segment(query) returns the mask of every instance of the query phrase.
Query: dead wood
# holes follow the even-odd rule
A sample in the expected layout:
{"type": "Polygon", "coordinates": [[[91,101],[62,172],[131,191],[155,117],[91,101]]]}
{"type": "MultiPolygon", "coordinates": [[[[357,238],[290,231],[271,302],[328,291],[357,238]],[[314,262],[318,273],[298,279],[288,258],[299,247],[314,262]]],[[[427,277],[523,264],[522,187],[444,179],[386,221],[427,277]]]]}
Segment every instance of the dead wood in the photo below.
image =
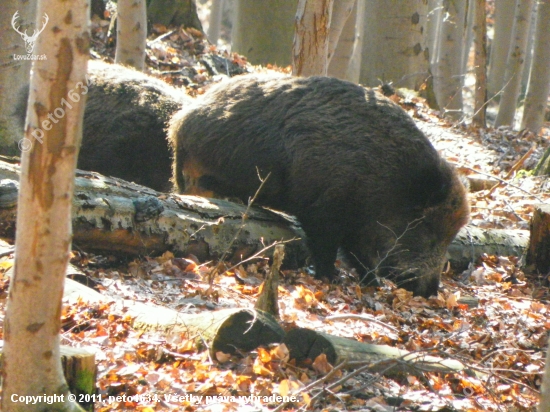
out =
{"type": "MultiPolygon", "coordinates": [[[[138,254],[159,254],[169,250],[181,257],[192,253],[202,262],[218,258],[228,251],[227,258],[234,264],[277,241],[297,239],[286,244],[285,267],[294,268],[302,267],[308,252],[302,239],[304,235],[296,221],[290,216],[254,206],[248,211],[244,229],[240,230],[246,206],[222,200],[160,193],[145,187],[114,178],[109,178],[95,173],[78,171],[75,180],[75,194],[73,202],[73,243],[84,250],[138,254]]],[[[19,167],[5,162],[0,162],[0,212],[0,236],[14,239],[14,235],[19,171],[19,167]]],[[[272,247],[264,254],[271,255],[272,247]]]]}
{"type": "Polygon", "coordinates": [[[452,266],[455,270],[463,270],[467,268],[470,262],[475,262],[484,253],[489,255],[510,256],[522,256],[525,252],[529,242],[529,231],[525,230],[482,229],[471,226],[465,226],[459,232],[449,247],[447,255],[452,266]]]}
{"type": "MultiPolygon", "coordinates": [[[[204,347],[208,348],[213,359],[217,359],[215,354],[219,352],[231,354],[241,351],[245,352],[253,350],[262,345],[268,345],[275,342],[281,342],[284,336],[284,331],[274,318],[269,314],[260,310],[237,308],[224,309],[215,311],[205,311],[198,313],[185,313],[152,304],[147,304],[126,300],[122,302],[126,310],[126,314],[132,318],[131,324],[133,328],[145,331],[157,331],[167,336],[182,335],[189,339],[195,340],[198,347],[204,347]]],[[[112,300],[79,283],[67,278],[65,284],[64,301],[73,303],[81,300],[95,303],[106,302],[112,300]]],[[[69,270],[68,275],[76,272],[69,270]]]]}
{"type": "Polygon", "coordinates": [[[284,245],[277,245],[273,254],[273,261],[271,269],[262,286],[262,290],[256,301],[255,309],[269,313],[278,319],[279,318],[278,297],[278,288],[280,269],[284,256],[284,245]]]}
{"type": "Polygon", "coordinates": [[[429,371],[444,373],[459,372],[468,369],[465,365],[455,360],[441,358],[420,353],[405,351],[385,345],[377,345],[362,343],[354,340],[331,335],[304,328],[298,328],[287,332],[284,342],[289,350],[291,359],[296,359],[296,361],[313,360],[321,354],[325,354],[329,363],[335,365],[344,363],[347,368],[354,368],[361,364],[373,364],[369,371],[378,371],[387,376],[394,376],[399,373],[416,374],[429,371]]]}
{"type": "Polygon", "coordinates": [[[550,271],[550,205],[544,204],[536,205],[530,224],[530,242],[526,258],[526,262],[529,268],[537,271],[542,274],[548,274],[550,271]]]}

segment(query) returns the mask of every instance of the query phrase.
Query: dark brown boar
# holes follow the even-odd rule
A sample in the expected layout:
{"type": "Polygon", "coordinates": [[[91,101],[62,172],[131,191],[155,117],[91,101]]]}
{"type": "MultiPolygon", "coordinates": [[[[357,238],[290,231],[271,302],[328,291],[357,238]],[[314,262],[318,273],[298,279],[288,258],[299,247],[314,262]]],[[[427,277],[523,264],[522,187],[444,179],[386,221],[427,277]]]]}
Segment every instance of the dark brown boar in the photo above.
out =
{"type": "MultiPolygon", "coordinates": [[[[110,64],[99,61],[90,61],[88,71],[89,82],[83,124],[83,137],[77,167],[84,170],[88,170],[134,182],[161,191],[169,191],[172,186],[170,182],[171,178],[172,155],[166,132],[169,120],[173,113],[193,101],[181,90],[177,89],[162,81],[135,70],[119,65],[110,64]]],[[[24,123],[28,94],[28,85],[23,92],[15,113],[21,123],[24,123]]]]}
{"type": "Polygon", "coordinates": [[[298,78],[248,75],[231,79],[209,91],[195,107],[175,114],[168,135],[175,149],[174,176],[177,191],[197,194],[208,193],[239,197],[246,203],[259,187],[258,171],[263,177],[271,173],[258,198],[259,203],[297,216],[306,232],[317,277],[332,279],[335,273],[334,263],[338,248],[351,258],[361,273],[375,273],[391,278],[400,286],[426,297],[436,293],[448,245],[468,219],[469,213],[465,190],[452,167],[443,160],[407,114],[398,106],[376,92],[344,81],[326,77],[298,78]]]}

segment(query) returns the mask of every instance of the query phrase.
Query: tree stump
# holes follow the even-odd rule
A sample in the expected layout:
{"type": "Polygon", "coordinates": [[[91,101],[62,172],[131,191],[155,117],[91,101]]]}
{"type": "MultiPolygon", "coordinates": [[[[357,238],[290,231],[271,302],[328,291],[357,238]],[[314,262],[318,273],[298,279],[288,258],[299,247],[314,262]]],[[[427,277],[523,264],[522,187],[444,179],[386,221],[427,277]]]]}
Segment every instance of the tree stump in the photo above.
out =
{"type": "Polygon", "coordinates": [[[528,267],[532,268],[542,274],[546,274],[550,272],[550,205],[544,204],[536,205],[530,224],[530,241],[527,253],[526,262],[528,267]]]}

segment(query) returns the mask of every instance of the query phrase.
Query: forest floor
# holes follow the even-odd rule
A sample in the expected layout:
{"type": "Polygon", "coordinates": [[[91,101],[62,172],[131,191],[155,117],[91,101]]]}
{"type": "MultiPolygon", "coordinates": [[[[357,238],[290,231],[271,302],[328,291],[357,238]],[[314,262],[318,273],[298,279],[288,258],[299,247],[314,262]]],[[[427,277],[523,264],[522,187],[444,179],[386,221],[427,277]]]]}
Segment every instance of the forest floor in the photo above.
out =
{"type": "MultiPolygon", "coordinates": [[[[270,267],[263,258],[216,277],[212,285],[206,280],[212,264],[174,258],[169,252],[159,257],[125,258],[74,251],[72,263],[97,283],[97,288],[110,302],[105,304],[75,303],[64,306],[62,344],[87,347],[95,353],[98,370],[97,390],[104,400],[95,404],[97,411],[127,410],[246,411],[272,410],[280,405],[258,401],[245,401],[245,396],[296,395],[299,401],[285,406],[283,410],[416,411],[534,411],[538,401],[550,320],[550,298],[546,276],[524,273],[516,256],[484,256],[463,274],[447,269],[437,297],[422,299],[387,282],[380,288],[360,287],[349,272],[339,284],[329,285],[314,279],[304,270],[283,272],[279,288],[280,321],[285,330],[304,327],[367,343],[384,345],[458,360],[479,374],[422,372],[389,377],[380,372],[364,372],[355,376],[341,369],[326,382],[321,379],[335,366],[316,361],[300,364],[288,359],[281,344],[215,359],[190,336],[172,336],[133,329],[126,313],[128,300],[168,307],[186,314],[225,308],[253,308],[262,280],[270,267]],[[336,314],[367,314],[394,328],[354,319],[326,320],[336,314]],[[185,395],[221,397],[209,404],[196,402],[185,395]],[[475,297],[475,305],[464,304],[463,297],[475,297]],[[114,398],[122,395],[139,397],[123,400],[114,398]]],[[[549,180],[544,177],[533,177],[530,172],[548,144],[549,128],[537,137],[505,128],[480,130],[465,124],[451,124],[429,109],[421,98],[401,92],[392,97],[410,114],[440,152],[464,175],[478,174],[502,183],[496,188],[470,192],[471,224],[480,227],[526,231],[535,204],[549,201],[549,180]]],[[[243,57],[221,51],[205,42],[197,32],[154,28],[148,47],[148,63],[151,73],[184,88],[192,96],[203,94],[208,84],[223,76],[213,66],[217,56],[235,72],[266,70],[250,66],[243,57]]],[[[112,57],[114,48],[106,39],[106,20],[94,21],[94,56],[112,57]]],[[[0,280],[3,313],[9,279],[4,275],[0,280]]],[[[0,259],[0,269],[5,272],[14,263],[12,255],[0,259]]]]}

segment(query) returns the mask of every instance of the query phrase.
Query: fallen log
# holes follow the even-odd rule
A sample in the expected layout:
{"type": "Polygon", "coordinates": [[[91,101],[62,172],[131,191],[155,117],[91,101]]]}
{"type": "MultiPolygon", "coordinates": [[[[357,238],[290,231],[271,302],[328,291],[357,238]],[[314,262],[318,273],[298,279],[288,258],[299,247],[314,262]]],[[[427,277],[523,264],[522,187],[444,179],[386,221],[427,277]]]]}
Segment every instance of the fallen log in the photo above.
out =
{"type": "MultiPolygon", "coordinates": [[[[266,246],[282,240],[299,239],[286,244],[284,268],[297,268],[303,266],[308,255],[304,240],[305,235],[294,218],[286,214],[258,207],[247,208],[243,205],[217,199],[159,193],[148,188],[114,178],[105,177],[96,173],[77,171],[73,215],[73,242],[82,249],[133,254],[160,254],[170,249],[176,255],[194,254],[201,262],[219,258],[229,249],[228,260],[233,264],[254,254],[266,246]],[[247,217],[243,227],[243,216],[246,212],[247,217]]],[[[484,253],[505,256],[523,256],[529,242],[529,232],[520,230],[482,229],[466,225],[458,234],[449,247],[447,257],[456,271],[464,270],[484,253]]],[[[13,238],[14,234],[19,170],[18,166],[0,161],[0,193],[0,237],[13,238]]],[[[264,254],[271,257],[272,249],[264,254]]]]}
{"type": "Polygon", "coordinates": [[[368,344],[349,339],[311,330],[306,328],[296,328],[287,333],[283,342],[290,351],[290,359],[294,359],[299,362],[309,359],[313,361],[321,354],[325,354],[329,363],[336,365],[344,363],[350,368],[355,368],[360,364],[367,364],[372,363],[371,371],[381,372],[386,376],[394,376],[401,373],[418,375],[423,372],[433,372],[448,373],[464,371],[475,374],[459,361],[432,356],[421,352],[410,352],[385,345],[368,344]]]}
{"type": "MultiPolygon", "coordinates": [[[[148,188],[118,179],[106,177],[96,173],[78,171],[75,180],[75,194],[73,202],[73,243],[84,250],[115,252],[134,254],[159,254],[169,250],[177,256],[194,255],[202,262],[218,258],[228,251],[227,258],[231,263],[237,263],[276,242],[294,240],[286,244],[285,268],[297,268],[303,266],[307,255],[303,232],[296,220],[287,215],[258,207],[250,207],[222,200],[160,193],[148,188]]],[[[0,161],[0,237],[14,238],[15,229],[19,166],[0,161]]],[[[264,255],[269,256],[273,250],[268,250],[264,255]]]]}
{"type": "MultiPolygon", "coordinates": [[[[217,359],[217,352],[233,354],[237,351],[247,352],[255,349],[260,346],[266,346],[272,343],[281,342],[284,336],[284,332],[273,316],[260,310],[237,308],[232,308],[213,311],[205,311],[198,313],[184,313],[156,305],[126,300],[122,303],[126,309],[126,315],[132,318],[131,324],[134,329],[146,331],[158,331],[166,336],[173,335],[182,335],[197,342],[197,347],[206,346],[209,350],[212,358],[217,359]]],[[[74,303],[80,300],[95,303],[107,302],[111,300],[95,291],[66,277],[64,295],[64,302],[74,303]]],[[[75,274],[75,269],[70,267],[66,274],[75,274]]]]}
{"type": "MultiPolygon", "coordinates": [[[[132,318],[131,324],[134,328],[144,330],[154,330],[165,335],[182,334],[189,339],[195,338],[209,349],[211,357],[217,360],[218,352],[233,354],[238,350],[245,352],[253,350],[259,346],[274,343],[285,343],[290,352],[290,358],[299,361],[314,359],[322,353],[326,355],[329,362],[334,365],[346,362],[346,368],[356,368],[359,364],[372,363],[372,372],[377,371],[387,376],[394,376],[401,373],[416,374],[427,371],[447,373],[464,371],[479,376],[479,373],[473,372],[460,362],[419,353],[414,353],[384,345],[365,344],[357,341],[303,328],[293,329],[286,334],[272,316],[262,311],[250,309],[234,308],[196,314],[188,314],[160,306],[125,300],[126,314],[132,318]]],[[[110,299],[87,287],[66,277],[64,296],[64,302],[73,303],[80,301],[95,303],[105,303],[110,299]]],[[[66,275],[79,273],[78,269],[69,266],[66,275]]]]}
{"type": "Polygon", "coordinates": [[[529,231],[523,230],[483,229],[467,225],[461,229],[449,247],[447,253],[447,257],[455,271],[463,270],[467,268],[470,262],[475,263],[478,258],[483,254],[502,256],[517,256],[521,257],[525,253],[529,243],[529,231]]]}
{"type": "MultiPolygon", "coordinates": [[[[465,365],[455,360],[443,359],[421,353],[412,353],[385,345],[368,344],[304,328],[293,329],[286,334],[273,317],[269,314],[259,310],[236,308],[192,314],[182,313],[168,308],[131,301],[123,301],[127,309],[126,314],[132,318],[131,324],[135,329],[156,331],[165,335],[182,334],[189,339],[197,339],[199,346],[207,346],[212,358],[218,360],[218,352],[233,354],[237,351],[247,352],[272,343],[285,343],[290,352],[290,358],[299,361],[314,359],[322,353],[326,354],[328,362],[335,365],[346,361],[346,368],[357,368],[359,363],[373,363],[372,371],[378,371],[387,376],[394,376],[400,373],[416,374],[428,371],[446,373],[468,371],[465,365]]],[[[95,303],[106,302],[110,300],[97,292],[79,283],[67,278],[65,285],[64,302],[74,303],[81,300],[95,303]]],[[[76,268],[69,268],[67,274],[78,272],[76,268]]]]}

